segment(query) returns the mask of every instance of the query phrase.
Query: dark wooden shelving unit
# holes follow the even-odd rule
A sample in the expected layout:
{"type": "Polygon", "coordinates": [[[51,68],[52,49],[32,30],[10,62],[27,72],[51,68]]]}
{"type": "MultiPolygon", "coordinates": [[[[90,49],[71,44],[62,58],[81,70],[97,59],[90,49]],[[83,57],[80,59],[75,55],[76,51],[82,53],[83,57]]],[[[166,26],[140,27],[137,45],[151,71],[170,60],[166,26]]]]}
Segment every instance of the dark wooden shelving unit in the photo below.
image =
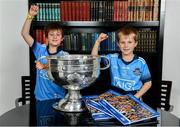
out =
{"type": "MultiPolygon", "coordinates": [[[[150,69],[150,71],[152,75],[153,84],[152,88],[148,92],[146,97],[145,95],[145,102],[146,102],[153,107],[156,105],[157,101],[158,101],[156,96],[159,91],[160,91],[160,86],[156,83],[162,79],[162,68],[163,62],[162,64],[163,54],[163,48],[164,28],[165,8],[165,0],[159,0],[159,20],[157,21],[118,21],[67,21],[63,22],[59,21],[33,21],[32,25],[31,30],[38,28],[44,28],[48,23],[53,22],[57,22],[64,28],[65,32],[65,34],[70,32],[71,33],[82,32],[86,33],[91,32],[109,32],[118,30],[120,27],[127,26],[131,26],[135,27],[139,29],[149,29],[156,30],[157,32],[157,38],[156,51],[152,53],[153,52],[134,52],[138,55],[144,58],[146,61],[150,69]]],[[[109,85],[110,80],[106,78],[109,76],[108,71],[103,71],[101,74],[100,78],[98,79],[96,83],[103,85],[104,84],[109,85]]],[[[31,50],[30,53],[30,74],[34,79],[34,84],[35,82],[35,77],[34,56],[33,57],[31,50]]],[[[29,7],[31,4],[42,3],[52,3],[50,2],[57,3],[58,3],[62,0],[29,0],[29,7]]],[[[73,51],[68,51],[69,53],[74,54],[90,54],[90,51],[75,51],[71,50],[73,51]]],[[[101,54],[105,54],[119,52],[117,51],[103,51],[99,53],[101,54]]],[[[97,87],[91,87],[89,91],[97,91],[97,87]]],[[[98,1],[96,0],[88,0],[91,1],[98,1]]],[[[104,88],[109,88],[109,86],[108,86],[104,88]]],[[[67,1],[71,1],[69,0],[64,0],[67,1]]],[[[74,0],[77,1],[79,0],[74,0]]]]}

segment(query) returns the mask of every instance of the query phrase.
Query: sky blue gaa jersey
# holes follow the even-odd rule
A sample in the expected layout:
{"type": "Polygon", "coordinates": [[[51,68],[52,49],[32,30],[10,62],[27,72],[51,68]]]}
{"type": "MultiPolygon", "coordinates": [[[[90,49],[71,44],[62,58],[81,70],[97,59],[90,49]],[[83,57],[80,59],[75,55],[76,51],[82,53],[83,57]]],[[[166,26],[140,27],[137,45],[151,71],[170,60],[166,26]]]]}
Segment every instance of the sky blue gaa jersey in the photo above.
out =
{"type": "MultiPolygon", "coordinates": [[[[36,84],[34,93],[37,100],[45,100],[57,98],[64,98],[65,94],[65,90],[61,87],[57,85],[51,80],[49,79],[47,74],[47,70],[38,70],[37,68],[36,75],[36,84]]],[[[40,43],[35,41],[32,46],[33,52],[37,60],[41,57],[52,55],[56,55],[60,56],[64,55],[68,55],[69,53],[62,51],[59,47],[56,53],[51,54],[48,50],[48,46],[47,46],[44,44],[40,44],[40,43]]],[[[41,59],[39,61],[44,64],[47,64],[47,59],[45,58],[41,59]]]]}
{"type": "Polygon", "coordinates": [[[135,55],[132,61],[128,62],[124,61],[122,58],[122,56],[116,53],[114,54],[108,54],[107,57],[110,61],[110,71],[111,81],[111,85],[122,89],[126,91],[129,91],[140,90],[141,86],[142,88],[143,83],[147,82],[151,80],[151,75],[149,71],[148,67],[144,59],[135,55]]]}

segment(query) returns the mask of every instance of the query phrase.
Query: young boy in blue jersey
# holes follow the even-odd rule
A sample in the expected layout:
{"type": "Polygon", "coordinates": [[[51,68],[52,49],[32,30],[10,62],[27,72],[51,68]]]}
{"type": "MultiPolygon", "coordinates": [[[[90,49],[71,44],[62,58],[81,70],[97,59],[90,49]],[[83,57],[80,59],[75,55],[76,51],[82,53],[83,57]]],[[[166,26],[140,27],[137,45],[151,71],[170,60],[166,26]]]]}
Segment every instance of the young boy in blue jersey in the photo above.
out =
{"type": "MultiPolygon", "coordinates": [[[[35,5],[31,5],[28,15],[22,28],[22,29],[21,33],[26,43],[31,47],[36,59],[38,60],[39,59],[44,56],[55,55],[59,55],[59,56],[63,55],[67,55],[68,53],[61,50],[60,46],[64,38],[63,37],[63,31],[61,27],[58,24],[54,23],[53,23],[48,26],[47,27],[45,32],[47,40],[48,40],[48,45],[37,42],[30,34],[30,28],[33,18],[38,14],[39,8],[39,7],[35,5]]],[[[42,59],[36,62],[36,64],[37,71],[36,72],[36,81],[35,92],[34,90],[36,100],[45,100],[57,98],[64,98],[65,94],[65,90],[59,86],[53,83],[53,81],[49,80],[47,76],[47,73],[48,63],[47,59],[42,59]]]]}
{"type": "MultiPolygon", "coordinates": [[[[144,59],[140,57],[139,57],[133,53],[134,49],[137,45],[138,44],[137,40],[138,36],[138,32],[135,28],[125,27],[120,29],[117,33],[118,46],[121,52],[122,53],[108,54],[107,57],[110,61],[110,67],[111,85],[116,88],[118,88],[121,93],[125,94],[130,93],[134,95],[137,98],[141,98],[150,88],[152,84],[151,81],[151,75],[149,71],[148,67],[144,59]]],[[[95,43],[91,53],[93,55],[98,55],[98,49],[100,45],[101,41],[102,42],[109,37],[104,33],[101,33],[95,43]]]]}

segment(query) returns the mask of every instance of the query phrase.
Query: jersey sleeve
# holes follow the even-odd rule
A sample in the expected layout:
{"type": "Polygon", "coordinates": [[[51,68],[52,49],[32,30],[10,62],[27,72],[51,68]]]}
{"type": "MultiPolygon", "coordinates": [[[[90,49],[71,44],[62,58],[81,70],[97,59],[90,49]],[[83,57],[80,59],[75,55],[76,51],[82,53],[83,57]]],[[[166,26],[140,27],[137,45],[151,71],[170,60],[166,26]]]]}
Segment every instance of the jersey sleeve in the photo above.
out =
{"type": "Polygon", "coordinates": [[[144,84],[145,83],[149,81],[151,81],[151,75],[147,64],[145,62],[143,65],[142,71],[141,80],[144,84]]]}
{"type": "Polygon", "coordinates": [[[106,67],[110,62],[111,57],[110,54],[107,55],[101,55],[107,58],[107,59],[104,58],[101,58],[101,61],[100,62],[103,63],[106,67]],[[109,59],[107,60],[107,59],[109,59]]]}
{"type": "Polygon", "coordinates": [[[37,60],[39,57],[40,56],[38,56],[41,51],[41,50],[46,48],[46,46],[36,41],[34,41],[32,46],[32,50],[37,60]]]}

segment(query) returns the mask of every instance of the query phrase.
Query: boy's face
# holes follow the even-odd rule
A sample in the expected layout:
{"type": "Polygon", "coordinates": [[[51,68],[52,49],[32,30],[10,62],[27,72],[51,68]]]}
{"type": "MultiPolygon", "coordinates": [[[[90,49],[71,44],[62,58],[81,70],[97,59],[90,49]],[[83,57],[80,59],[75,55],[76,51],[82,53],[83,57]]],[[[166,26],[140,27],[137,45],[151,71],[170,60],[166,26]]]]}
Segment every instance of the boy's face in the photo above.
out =
{"type": "Polygon", "coordinates": [[[63,39],[61,30],[50,30],[48,33],[48,42],[50,46],[56,46],[54,47],[58,46],[57,47],[60,45],[64,38],[63,39]]]}
{"type": "Polygon", "coordinates": [[[134,38],[135,35],[133,34],[125,35],[121,34],[119,35],[120,39],[118,45],[123,55],[132,55],[135,47],[137,46],[137,43],[134,38]]]}

